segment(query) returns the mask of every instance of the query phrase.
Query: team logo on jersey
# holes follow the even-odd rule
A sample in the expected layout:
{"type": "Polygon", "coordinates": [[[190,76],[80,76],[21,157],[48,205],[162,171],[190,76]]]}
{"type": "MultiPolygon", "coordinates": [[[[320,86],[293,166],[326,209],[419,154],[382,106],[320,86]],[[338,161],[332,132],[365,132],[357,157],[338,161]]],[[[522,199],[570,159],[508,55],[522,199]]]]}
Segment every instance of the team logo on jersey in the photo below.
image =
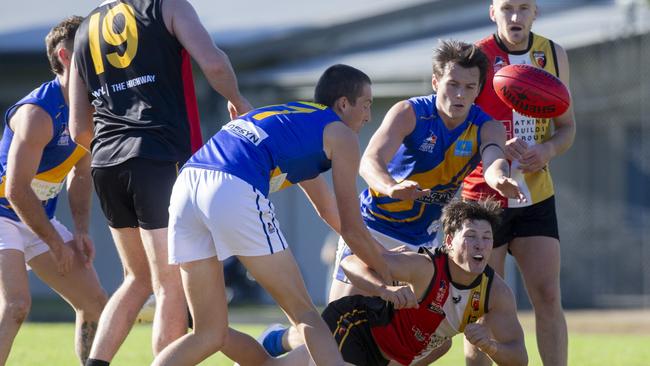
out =
{"type": "Polygon", "coordinates": [[[539,67],[544,68],[546,64],[546,59],[545,52],[543,51],[534,51],[533,53],[533,57],[539,67]]]}
{"type": "Polygon", "coordinates": [[[480,293],[478,292],[474,292],[472,296],[471,303],[472,308],[474,311],[478,311],[480,306],[480,293]]]}
{"type": "Polygon", "coordinates": [[[499,71],[499,70],[507,65],[507,63],[502,57],[498,56],[496,56],[495,59],[493,66],[494,70],[495,73],[499,71]]]}
{"type": "Polygon", "coordinates": [[[473,142],[470,140],[459,140],[456,142],[456,146],[454,151],[454,155],[457,156],[463,157],[470,156],[472,155],[473,147],[473,142]]]}
{"type": "Polygon", "coordinates": [[[452,300],[454,304],[459,304],[462,299],[461,295],[457,295],[459,296],[452,296],[452,300]]]}
{"type": "Polygon", "coordinates": [[[62,131],[57,142],[58,147],[59,146],[68,146],[70,143],[70,134],[68,129],[67,124],[63,124],[62,127],[62,131]]]}
{"type": "Polygon", "coordinates": [[[422,143],[419,148],[419,150],[428,153],[433,153],[436,144],[437,138],[437,136],[432,132],[430,136],[425,139],[422,143]]]}
{"type": "Polygon", "coordinates": [[[248,121],[237,119],[223,126],[222,129],[227,131],[234,135],[239,136],[251,142],[257,147],[262,141],[268,137],[268,135],[265,131],[254,124],[248,121]]]}

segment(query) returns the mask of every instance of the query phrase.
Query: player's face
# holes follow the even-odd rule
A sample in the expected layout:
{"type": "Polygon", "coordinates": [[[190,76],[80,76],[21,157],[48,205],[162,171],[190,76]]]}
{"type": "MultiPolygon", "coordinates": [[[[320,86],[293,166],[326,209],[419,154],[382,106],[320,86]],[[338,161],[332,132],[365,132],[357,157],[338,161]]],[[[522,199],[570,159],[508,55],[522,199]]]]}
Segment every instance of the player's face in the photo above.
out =
{"type": "Polygon", "coordinates": [[[349,101],[342,106],[341,114],[341,118],[345,124],[353,130],[358,133],[363,126],[371,119],[372,92],[370,84],[365,84],[360,95],[356,100],[354,104],[350,103],[349,101]]]}
{"type": "Polygon", "coordinates": [[[460,269],[460,271],[451,271],[455,281],[467,281],[471,282],[476,276],[484,271],[493,247],[493,235],[491,226],[489,222],[484,220],[465,220],[461,229],[456,232],[453,236],[449,235],[445,240],[446,244],[449,248],[449,256],[451,260],[451,266],[456,269],[460,269]]]}
{"type": "Polygon", "coordinates": [[[466,68],[450,62],[445,68],[443,75],[439,78],[434,75],[432,82],[434,90],[436,90],[436,107],[444,122],[450,127],[454,127],[462,123],[465,119],[480,90],[479,86],[480,72],[478,67],[466,68]]]}
{"type": "Polygon", "coordinates": [[[490,8],[490,17],[496,24],[499,37],[505,43],[509,50],[514,51],[523,50],[527,48],[532,25],[537,13],[536,1],[532,0],[494,0],[490,8]]]}

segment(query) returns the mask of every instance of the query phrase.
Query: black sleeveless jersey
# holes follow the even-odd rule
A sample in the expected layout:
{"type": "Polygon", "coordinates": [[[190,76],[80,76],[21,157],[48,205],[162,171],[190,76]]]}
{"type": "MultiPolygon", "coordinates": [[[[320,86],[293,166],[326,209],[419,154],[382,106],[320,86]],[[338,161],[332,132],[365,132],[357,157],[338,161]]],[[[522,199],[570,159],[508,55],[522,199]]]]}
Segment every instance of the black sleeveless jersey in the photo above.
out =
{"type": "MultiPolygon", "coordinates": [[[[133,157],[147,158],[156,160],[184,162],[191,155],[189,110],[191,118],[196,107],[189,56],[178,41],[166,29],[162,15],[162,0],[107,0],[89,14],[77,32],[75,40],[75,60],[81,76],[88,88],[89,96],[96,110],[94,115],[95,133],[91,146],[94,167],[117,165],[133,157]],[[185,90],[191,97],[187,100],[185,90]]],[[[191,122],[197,124],[191,128],[197,128],[198,120],[191,122]]]]}

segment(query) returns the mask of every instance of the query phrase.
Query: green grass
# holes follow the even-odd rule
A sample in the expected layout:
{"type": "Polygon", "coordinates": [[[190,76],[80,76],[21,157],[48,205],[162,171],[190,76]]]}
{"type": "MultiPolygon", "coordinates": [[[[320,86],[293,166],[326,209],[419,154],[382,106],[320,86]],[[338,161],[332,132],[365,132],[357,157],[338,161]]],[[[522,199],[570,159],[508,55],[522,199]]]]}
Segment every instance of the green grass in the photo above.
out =
{"type": "MultiPolygon", "coordinates": [[[[14,343],[7,365],[33,366],[50,365],[77,365],[73,347],[73,325],[69,323],[26,323],[21,329],[14,343]]],[[[600,334],[572,333],[570,337],[570,348],[569,365],[606,365],[645,366],[650,364],[650,335],[600,334]]],[[[152,360],[150,343],[151,329],[150,324],[135,326],[111,365],[127,366],[149,365],[152,360]]],[[[461,338],[455,337],[453,349],[435,365],[464,365],[461,338]]],[[[531,366],[542,365],[536,350],[534,335],[527,332],[526,341],[531,366]]],[[[224,356],[217,353],[200,365],[223,366],[233,364],[224,356]]],[[[257,337],[264,325],[246,325],[234,324],[235,328],[257,337]]]]}

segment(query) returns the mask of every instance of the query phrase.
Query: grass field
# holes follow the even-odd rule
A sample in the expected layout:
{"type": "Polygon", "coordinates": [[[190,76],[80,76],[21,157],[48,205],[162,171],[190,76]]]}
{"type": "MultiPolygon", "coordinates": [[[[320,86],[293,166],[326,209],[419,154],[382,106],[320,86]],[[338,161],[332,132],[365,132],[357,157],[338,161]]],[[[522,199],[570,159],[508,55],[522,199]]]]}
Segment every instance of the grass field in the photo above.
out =
{"type": "MultiPolygon", "coordinates": [[[[569,365],[650,366],[650,310],[629,312],[618,311],[612,312],[567,312],[570,333],[570,348],[569,365]]],[[[29,366],[54,365],[76,365],[73,351],[73,325],[69,323],[26,323],[17,336],[7,365],[29,366]]],[[[150,348],[151,325],[147,324],[140,324],[135,326],[111,365],[128,366],[149,365],[152,359],[150,348]]],[[[246,313],[233,316],[233,327],[255,336],[260,333],[268,319],[259,313],[246,315],[246,313]],[[259,317],[261,324],[245,323],[250,316],[259,317]]],[[[542,365],[536,350],[531,314],[524,313],[521,317],[526,333],[526,342],[531,365],[542,365]]],[[[461,338],[455,337],[453,349],[435,365],[464,365],[461,338]]],[[[200,365],[222,366],[233,364],[222,355],[217,354],[205,361],[200,365]]]]}

